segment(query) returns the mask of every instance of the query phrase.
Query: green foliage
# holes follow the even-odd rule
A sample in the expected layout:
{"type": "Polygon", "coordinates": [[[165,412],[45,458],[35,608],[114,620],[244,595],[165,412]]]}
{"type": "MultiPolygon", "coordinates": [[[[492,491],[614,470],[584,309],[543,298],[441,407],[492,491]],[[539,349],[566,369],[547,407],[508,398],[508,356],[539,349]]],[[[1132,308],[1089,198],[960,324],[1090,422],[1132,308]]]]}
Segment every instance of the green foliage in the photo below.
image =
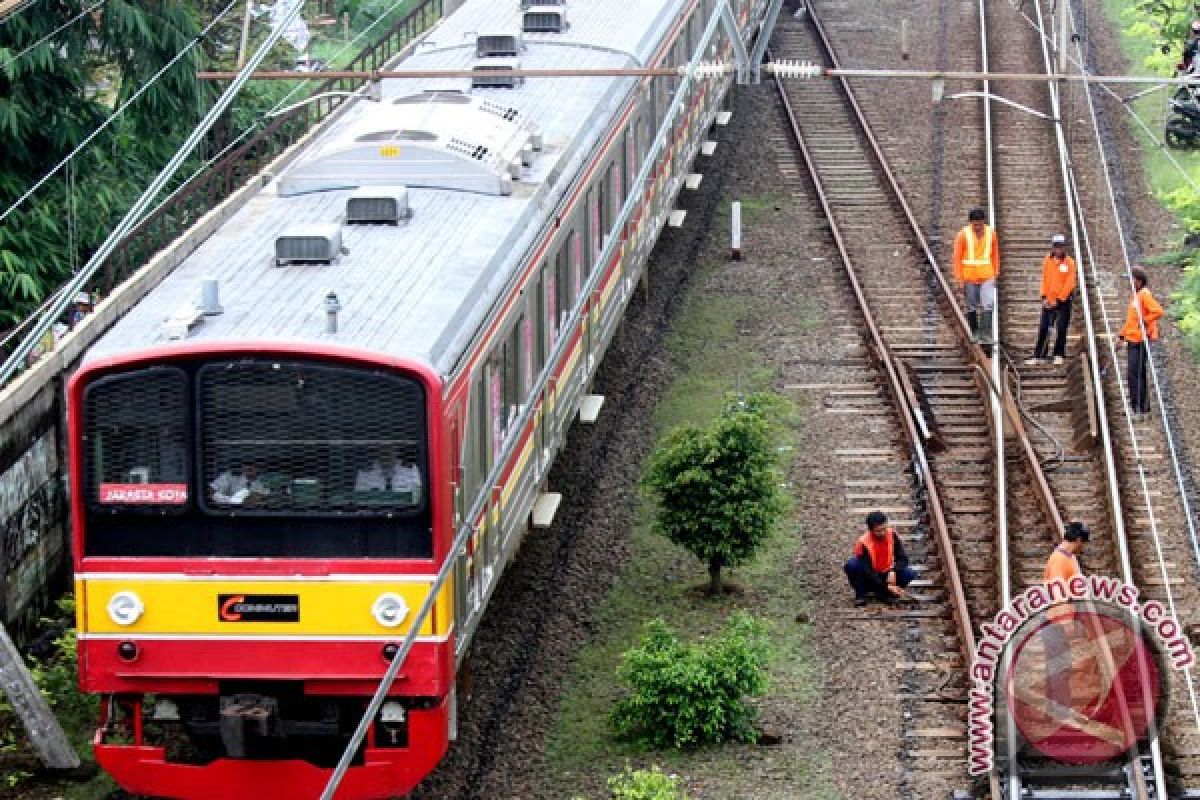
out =
{"type": "Polygon", "coordinates": [[[685,749],[728,741],[753,741],[757,737],[752,725],[756,712],[744,698],[764,695],[767,687],[766,667],[769,655],[765,624],[740,611],[731,618],[723,635],[713,640],[694,644],[683,644],[660,618],[649,622],[642,643],[626,652],[618,675],[632,690],[612,711],[609,719],[618,736],[648,747],[685,749]]]}
{"type": "Polygon", "coordinates": [[[720,569],[741,564],[752,557],[786,508],[778,487],[777,456],[772,446],[771,427],[767,418],[768,410],[778,405],[765,396],[757,395],[731,403],[708,428],[687,425],[669,432],[652,455],[644,482],[660,500],[654,530],[687,549],[708,565],[714,593],[720,591],[720,569]]]}
{"type": "Polygon", "coordinates": [[[0,227],[0,324],[20,319],[90,254],[192,128],[208,94],[194,76],[201,65],[202,49],[194,48],[153,84],[153,76],[194,38],[199,30],[191,4],[156,0],[110,0],[70,25],[63,24],[91,4],[85,0],[59,0],[30,5],[0,26],[0,131],[4,137],[5,164],[0,174],[0,210],[6,209],[144,85],[148,89],[79,156],[31,197],[0,227]]]}
{"type": "Polygon", "coordinates": [[[1172,190],[1159,193],[1159,200],[1177,216],[1189,233],[1200,233],[1200,196],[1189,186],[1184,185],[1172,190]]]}
{"type": "Polygon", "coordinates": [[[621,774],[608,779],[608,785],[614,800],[687,800],[687,795],[674,776],[663,773],[656,764],[649,770],[633,770],[627,766],[621,774]]]}
{"type": "Polygon", "coordinates": [[[1126,33],[1133,37],[1155,42],[1159,45],[1144,60],[1145,66],[1156,74],[1171,75],[1182,56],[1182,46],[1188,35],[1191,20],[1197,16],[1192,0],[1138,0],[1125,9],[1124,14],[1129,23],[1126,33]],[[1167,49],[1167,53],[1162,52],[1163,47],[1167,49]]]}

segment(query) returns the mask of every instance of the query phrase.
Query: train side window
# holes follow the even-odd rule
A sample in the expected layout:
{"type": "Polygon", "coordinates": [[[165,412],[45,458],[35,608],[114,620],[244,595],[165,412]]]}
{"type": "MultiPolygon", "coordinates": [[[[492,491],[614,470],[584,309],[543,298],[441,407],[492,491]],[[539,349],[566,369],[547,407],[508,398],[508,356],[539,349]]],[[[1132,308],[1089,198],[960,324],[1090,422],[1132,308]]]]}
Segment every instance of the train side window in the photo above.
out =
{"type": "Polygon", "coordinates": [[[568,255],[570,263],[570,285],[569,283],[571,306],[573,306],[580,292],[584,267],[584,250],[582,237],[573,229],[568,238],[568,255]]]}
{"type": "Polygon", "coordinates": [[[519,374],[519,383],[518,383],[520,402],[526,403],[533,383],[534,371],[534,338],[532,320],[527,312],[520,319],[517,328],[519,348],[519,358],[518,362],[519,374]]]}
{"type": "Polygon", "coordinates": [[[608,179],[609,191],[609,202],[607,210],[607,218],[604,224],[606,230],[611,232],[619,215],[624,200],[622,166],[623,152],[614,159],[609,169],[608,179]]]}
{"type": "Polygon", "coordinates": [[[487,376],[488,368],[484,364],[474,378],[471,395],[470,416],[468,423],[469,450],[468,461],[468,496],[472,497],[478,492],[491,465],[489,442],[488,389],[487,376]]]}
{"type": "Polygon", "coordinates": [[[504,340],[504,400],[506,417],[505,422],[506,435],[510,433],[514,422],[519,413],[523,395],[521,391],[522,379],[520,372],[521,361],[520,350],[520,338],[524,317],[523,313],[504,340]]]}
{"type": "Polygon", "coordinates": [[[488,389],[489,403],[488,407],[490,424],[491,438],[489,455],[487,462],[490,466],[502,451],[505,436],[506,410],[504,402],[504,368],[503,345],[493,355],[488,364],[488,389]]]}
{"type": "Polygon", "coordinates": [[[603,194],[603,177],[596,186],[588,191],[586,201],[587,227],[590,244],[588,266],[595,265],[603,245],[601,231],[600,208],[601,204],[597,194],[603,194]]]}
{"type": "Polygon", "coordinates": [[[597,206],[592,217],[594,250],[594,261],[599,262],[603,247],[606,243],[610,234],[611,218],[609,211],[611,200],[611,192],[608,178],[611,166],[599,172],[597,206]]]}
{"type": "Polygon", "coordinates": [[[533,372],[538,374],[545,365],[553,341],[551,337],[553,311],[549,305],[550,298],[547,291],[546,282],[550,278],[544,261],[539,270],[533,302],[534,327],[533,358],[533,372]]]}
{"type": "Polygon", "coordinates": [[[573,241],[573,232],[568,238],[567,246],[560,250],[556,257],[555,266],[555,285],[557,301],[557,312],[556,335],[561,335],[572,308],[573,300],[571,285],[571,273],[568,253],[573,241]]]}

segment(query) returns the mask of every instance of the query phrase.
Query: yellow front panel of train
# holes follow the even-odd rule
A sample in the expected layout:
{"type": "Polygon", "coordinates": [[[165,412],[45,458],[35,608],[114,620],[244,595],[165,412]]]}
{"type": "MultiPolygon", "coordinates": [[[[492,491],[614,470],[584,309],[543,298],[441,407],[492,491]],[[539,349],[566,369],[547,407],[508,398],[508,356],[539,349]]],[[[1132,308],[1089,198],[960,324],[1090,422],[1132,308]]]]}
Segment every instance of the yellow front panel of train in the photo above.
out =
{"type": "MultiPolygon", "coordinates": [[[[128,576],[119,578],[89,578],[76,580],[76,596],[82,599],[81,630],[88,633],[261,635],[318,636],[394,636],[408,631],[432,584],[424,581],[316,580],[263,581],[235,579],[159,579],[128,576]],[[126,626],[115,622],[109,604],[117,605],[116,616],[135,620],[126,626]],[[376,618],[382,614],[380,607],[392,613],[384,619],[399,621],[394,625],[385,625],[376,618]]],[[[428,617],[419,632],[421,636],[444,636],[452,626],[452,582],[445,582],[436,605],[436,630],[428,617]]]]}

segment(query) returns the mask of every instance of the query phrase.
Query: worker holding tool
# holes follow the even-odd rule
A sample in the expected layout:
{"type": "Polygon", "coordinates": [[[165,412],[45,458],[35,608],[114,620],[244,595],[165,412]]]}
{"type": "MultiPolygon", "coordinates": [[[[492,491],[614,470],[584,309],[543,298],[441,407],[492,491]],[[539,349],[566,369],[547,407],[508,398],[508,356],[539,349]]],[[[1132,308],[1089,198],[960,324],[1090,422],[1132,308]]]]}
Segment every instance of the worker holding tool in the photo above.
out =
{"type": "Polygon", "coordinates": [[[884,602],[893,602],[897,599],[915,599],[903,589],[910,584],[915,577],[915,571],[910,567],[902,542],[894,530],[888,526],[886,515],[880,511],[873,511],[866,518],[867,531],[857,540],[851,557],[845,564],[846,575],[855,593],[855,607],[865,607],[872,595],[884,602]]]}

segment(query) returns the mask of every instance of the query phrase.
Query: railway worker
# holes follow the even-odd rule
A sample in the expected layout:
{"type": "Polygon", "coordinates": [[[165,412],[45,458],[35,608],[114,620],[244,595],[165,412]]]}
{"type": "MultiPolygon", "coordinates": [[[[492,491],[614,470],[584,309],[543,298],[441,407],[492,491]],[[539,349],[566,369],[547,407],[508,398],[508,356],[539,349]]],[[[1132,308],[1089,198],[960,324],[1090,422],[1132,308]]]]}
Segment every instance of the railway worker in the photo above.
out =
{"type": "Polygon", "coordinates": [[[1024,362],[1028,365],[1037,365],[1045,362],[1050,326],[1055,326],[1054,365],[1061,365],[1064,360],[1074,292],[1077,284],[1076,264],[1066,251],[1066,237],[1060,233],[1052,236],[1050,253],[1043,260],[1040,296],[1043,304],[1036,344],[1032,357],[1024,362]]]}
{"type": "Polygon", "coordinates": [[[1163,315],[1163,310],[1147,287],[1148,279],[1145,269],[1139,266],[1131,269],[1135,291],[1131,299],[1125,323],[1119,333],[1119,338],[1127,344],[1127,379],[1131,412],[1139,415],[1149,413],[1149,396],[1147,380],[1148,343],[1159,339],[1157,322],[1163,315]],[[1143,323],[1146,337],[1149,341],[1143,339],[1143,323]]]}
{"type": "Polygon", "coordinates": [[[894,530],[887,525],[887,517],[882,511],[872,511],[866,518],[867,531],[861,535],[854,546],[853,553],[844,568],[849,582],[855,593],[854,606],[866,607],[872,594],[883,602],[890,602],[895,598],[908,597],[904,589],[916,576],[909,564],[902,542],[894,530]]]}
{"type": "MultiPolygon", "coordinates": [[[[1050,606],[1047,612],[1047,623],[1039,629],[1038,634],[1041,641],[1045,674],[1045,696],[1037,699],[1045,703],[1043,712],[1049,724],[1045,731],[1051,732],[1070,715],[1069,711],[1072,707],[1070,682],[1073,665],[1070,642],[1075,635],[1075,613],[1069,600],[1050,606]]],[[[1068,582],[1072,577],[1083,575],[1078,557],[1091,534],[1083,523],[1076,521],[1069,524],[1060,543],[1051,554],[1045,565],[1043,579],[1046,584],[1056,581],[1068,582]]]]}
{"type": "Polygon", "coordinates": [[[986,213],[981,209],[971,209],[968,215],[968,223],[957,235],[954,243],[953,262],[955,278],[963,286],[968,321],[970,326],[972,341],[984,344],[993,344],[991,336],[994,304],[996,295],[996,281],[1000,268],[998,237],[992,227],[986,224],[986,213]]]}

